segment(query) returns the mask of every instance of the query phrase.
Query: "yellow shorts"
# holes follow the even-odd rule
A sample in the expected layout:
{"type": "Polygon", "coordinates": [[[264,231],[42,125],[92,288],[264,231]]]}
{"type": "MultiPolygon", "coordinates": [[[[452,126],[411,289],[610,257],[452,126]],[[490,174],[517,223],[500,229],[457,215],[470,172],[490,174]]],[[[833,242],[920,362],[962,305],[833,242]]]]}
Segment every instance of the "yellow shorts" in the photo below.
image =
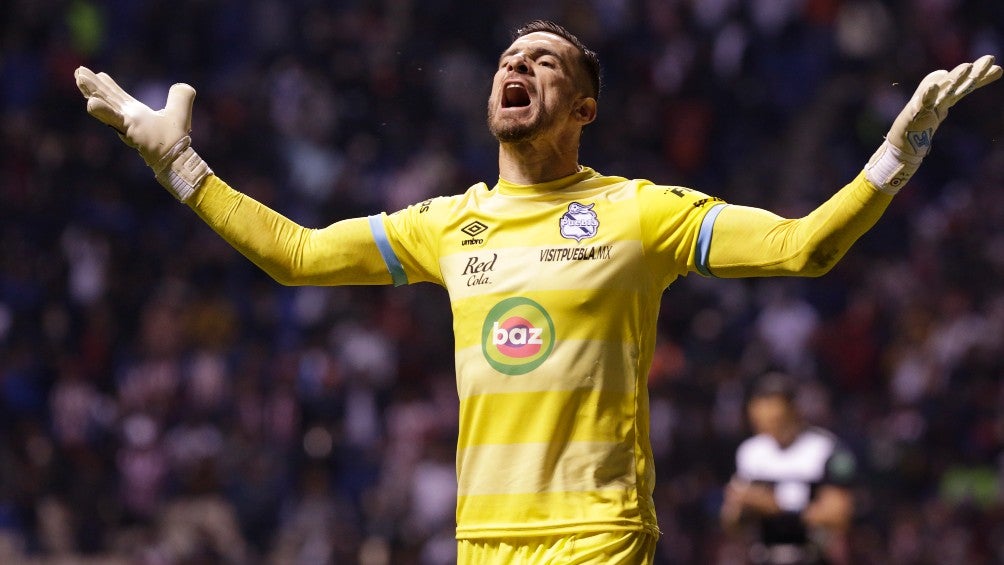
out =
{"type": "Polygon", "coordinates": [[[653,563],[657,540],[654,536],[642,531],[629,531],[548,536],[516,537],[474,540],[464,539],[458,540],[458,565],[572,565],[649,565],[653,563]]]}

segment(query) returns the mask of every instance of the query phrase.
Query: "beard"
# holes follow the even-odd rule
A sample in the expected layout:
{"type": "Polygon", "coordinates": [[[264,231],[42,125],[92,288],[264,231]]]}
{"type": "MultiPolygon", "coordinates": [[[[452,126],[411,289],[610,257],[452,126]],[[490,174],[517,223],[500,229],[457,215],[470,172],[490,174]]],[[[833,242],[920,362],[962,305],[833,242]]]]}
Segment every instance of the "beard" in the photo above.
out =
{"type": "Polygon", "coordinates": [[[498,103],[490,99],[488,106],[487,117],[488,127],[491,133],[499,142],[510,143],[524,142],[532,139],[540,132],[544,130],[548,122],[548,115],[538,109],[527,121],[519,121],[511,119],[502,119],[497,116],[498,103]]]}

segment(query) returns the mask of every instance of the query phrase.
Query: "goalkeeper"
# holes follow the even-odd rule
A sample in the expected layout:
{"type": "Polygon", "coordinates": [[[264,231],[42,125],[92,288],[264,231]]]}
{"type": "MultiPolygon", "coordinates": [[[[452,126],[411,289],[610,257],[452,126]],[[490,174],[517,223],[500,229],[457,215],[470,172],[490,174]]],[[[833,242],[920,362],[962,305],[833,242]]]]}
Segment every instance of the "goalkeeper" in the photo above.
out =
{"type": "Polygon", "coordinates": [[[499,59],[488,101],[488,126],[499,143],[499,180],[389,214],[340,221],[321,229],[305,229],[236,190],[217,177],[189,143],[194,90],[186,84],[172,86],[164,109],[153,111],[127,94],[108,75],[81,68],[74,74],[90,114],[117,131],[124,142],[137,149],[160,183],[226,240],[283,285],[316,285],[437,283],[448,289],[454,321],[456,374],[459,397],[457,545],[459,563],[652,563],[658,533],[653,498],[655,477],[649,440],[646,380],[653,353],[661,294],[674,279],[693,271],[716,277],[795,275],[816,276],[827,272],[878,219],[929,151],[931,139],[950,107],[971,91],[1000,78],[1001,70],[989,56],[926,76],[860,174],[804,218],[786,219],[761,209],[729,204],[687,188],[605,175],[578,163],[578,147],[583,128],[596,118],[600,85],[597,55],[559,24],[537,21],[520,28],[499,59]]]}

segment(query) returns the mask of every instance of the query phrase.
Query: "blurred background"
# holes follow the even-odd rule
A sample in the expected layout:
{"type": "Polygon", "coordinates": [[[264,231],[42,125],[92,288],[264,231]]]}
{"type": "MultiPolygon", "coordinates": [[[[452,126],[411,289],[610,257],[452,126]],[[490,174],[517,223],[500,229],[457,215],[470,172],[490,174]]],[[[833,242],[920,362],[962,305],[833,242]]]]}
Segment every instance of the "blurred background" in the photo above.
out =
{"type": "MultiPolygon", "coordinates": [[[[509,0],[403,0],[326,2],[318,0],[5,0],[0,18],[0,563],[204,564],[449,563],[453,560],[454,453],[457,405],[448,300],[440,287],[284,288],[268,279],[157,185],[139,157],[87,114],[71,75],[79,64],[108,72],[139,99],[159,109],[172,82],[195,85],[194,145],[223,179],[302,223],[319,228],[341,218],[388,211],[497,178],[497,146],[483,124],[491,73],[515,26],[537,17],[561,21],[601,55],[605,84],[598,121],[586,129],[581,161],[601,172],[682,185],[796,218],[857,175],[924,73],[1002,51],[1004,4],[996,0],[509,0]]],[[[827,277],[810,280],[679,279],[664,295],[658,350],[650,377],[653,444],[657,458],[661,564],[736,563],[737,551],[716,525],[722,490],[733,469],[735,446],[750,433],[742,410],[747,384],[767,368],[783,368],[803,379],[805,413],[843,438],[859,458],[858,507],[850,541],[855,564],[1004,563],[1004,284],[1004,142],[1004,86],[997,84],[967,98],[938,132],[931,156],[879,223],[827,277]]]]}

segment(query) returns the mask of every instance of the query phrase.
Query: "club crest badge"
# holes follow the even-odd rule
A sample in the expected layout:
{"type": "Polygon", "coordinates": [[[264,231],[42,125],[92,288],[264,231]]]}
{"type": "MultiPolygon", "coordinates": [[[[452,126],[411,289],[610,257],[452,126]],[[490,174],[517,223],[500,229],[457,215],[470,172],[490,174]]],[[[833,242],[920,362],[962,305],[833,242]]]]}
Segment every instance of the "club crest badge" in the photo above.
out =
{"type": "Polygon", "coordinates": [[[561,217],[559,221],[560,233],[564,238],[570,239],[574,239],[579,242],[584,239],[592,237],[596,235],[598,231],[599,221],[597,215],[593,210],[595,203],[591,204],[587,206],[576,202],[573,202],[568,205],[568,209],[561,217]]]}

